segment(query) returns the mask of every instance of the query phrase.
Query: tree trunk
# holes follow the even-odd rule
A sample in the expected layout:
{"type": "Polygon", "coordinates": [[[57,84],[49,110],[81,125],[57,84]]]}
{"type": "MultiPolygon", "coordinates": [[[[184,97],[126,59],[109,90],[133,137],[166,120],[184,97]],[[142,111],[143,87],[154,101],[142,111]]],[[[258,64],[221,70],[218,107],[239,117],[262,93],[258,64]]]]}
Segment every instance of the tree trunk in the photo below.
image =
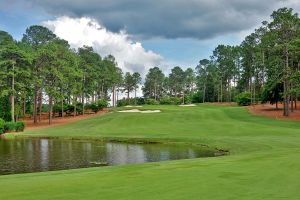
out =
{"type": "Polygon", "coordinates": [[[12,87],[11,102],[11,121],[14,122],[15,122],[15,95],[14,97],[15,91],[15,84],[14,69],[15,68],[13,63],[13,68],[12,83],[12,87]]]}
{"type": "Polygon", "coordinates": [[[39,94],[39,98],[38,96],[39,102],[39,121],[41,121],[42,113],[42,106],[43,102],[42,89],[40,89],[39,94]]]}
{"type": "Polygon", "coordinates": [[[294,102],[293,98],[294,98],[292,94],[290,100],[291,109],[291,112],[294,112],[294,108],[293,105],[294,107],[293,100],[294,102]]]}
{"type": "Polygon", "coordinates": [[[135,106],[137,104],[136,99],[136,87],[135,90],[135,106]]]}
{"type": "Polygon", "coordinates": [[[156,92],[157,94],[156,84],[155,82],[154,89],[154,96],[156,101],[157,99],[157,95],[156,92]]]}
{"type": "Polygon", "coordinates": [[[23,117],[25,117],[26,113],[26,96],[24,96],[23,105],[23,117]]]}
{"type": "Polygon", "coordinates": [[[52,119],[53,115],[52,116],[53,108],[53,97],[51,96],[49,96],[49,125],[53,124],[52,123],[52,119]]]}
{"type": "Polygon", "coordinates": [[[63,119],[64,115],[64,101],[62,99],[61,106],[61,116],[63,119]]]}
{"type": "Polygon", "coordinates": [[[222,103],[223,101],[223,88],[222,79],[221,82],[221,86],[220,90],[221,88],[220,97],[222,103]]]}
{"type": "Polygon", "coordinates": [[[75,97],[74,106],[74,117],[76,117],[77,113],[77,106],[76,103],[77,105],[76,99],[75,97]]]}
{"type": "Polygon", "coordinates": [[[285,67],[286,77],[284,77],[284,110],[283,115],[285,116],[289,116],[289,94],[288,96],[289,89],[288,74],[289,76],[288,67],[289,63],[288,52],[287,46],[286,45],[285,56],[285,67]]]}
{"type": "Polygon", "coordinates": [[[115,86],[113,86],[112,93],[112,106],[115,107],[115,95],[116,91],[115,90],[115,86]]]}
{"type": "Polygon", "coordinates": [[[37,86],[35,86],[34,97],[34,105],[33,114],[34,124],[38,123],[37,122],[37,112],[38,108],[37,110],[38,106],[38,90],[39,90],[37,86]]]}
{"type": "Polygon", "coordinates": [[[82,94],[82,100],[81,98],[82,108],[82,115],[86,114],[85,113],[85,109],[84,102],[85,104],[84,98],[84,94],[82,94]]]}
{"type": "Polygon", "coordinates": [[[204,84],[203,92],[203,96],[202,103],[205,103],[205,98],[206,94],[205,96],[206,92],[206,84],[204,84]]]}

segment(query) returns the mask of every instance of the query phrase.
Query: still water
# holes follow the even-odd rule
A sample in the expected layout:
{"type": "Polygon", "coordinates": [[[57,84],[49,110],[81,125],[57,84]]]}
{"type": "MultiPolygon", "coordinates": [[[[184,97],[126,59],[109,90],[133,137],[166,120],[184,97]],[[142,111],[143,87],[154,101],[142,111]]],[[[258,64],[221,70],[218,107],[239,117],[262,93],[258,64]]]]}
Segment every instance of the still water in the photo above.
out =
{"type": "Polygon", "coordinates": [[[48,139],[22,139],[10,140],[0,139],[0,175],[22,173],[59,170],[111,165],[121,165],[133,163],[141,163],[183,159],[215,156],[215,152],[194,146],[157,144],[133,144],[91,141],[70,140],[48,139]]]}

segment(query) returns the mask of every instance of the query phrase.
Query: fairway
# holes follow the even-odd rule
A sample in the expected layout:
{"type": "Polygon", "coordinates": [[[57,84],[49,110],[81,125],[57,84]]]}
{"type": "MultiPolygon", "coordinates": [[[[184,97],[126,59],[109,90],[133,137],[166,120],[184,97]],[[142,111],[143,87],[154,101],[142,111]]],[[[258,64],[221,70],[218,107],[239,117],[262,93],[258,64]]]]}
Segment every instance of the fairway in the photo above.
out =
{"type": "Polygon", "coordinates": [[[160,109],[161,113],[121,113],[114,111],[105,115],[51,128],[25,131],[24,135],[29,136],[72,138],[89,138],[125,141],[142,141],[147,142],[151,141],[187,143],[191,145],[206,145],[213,148],[229,150],[230,155],[219,157],[182,160],[120,166],[82,169],[16,175],[0,176],[0,199],[106,199],[181,199],[210,199],[223,200],[228,199],[250,200],[299,199],[300,195],[300,124],[296,122],[277,120],[250,115],[244,107],[216,106],[206,104],[193,107],[165,106],[145,106],[141,109],[160,109]]]}

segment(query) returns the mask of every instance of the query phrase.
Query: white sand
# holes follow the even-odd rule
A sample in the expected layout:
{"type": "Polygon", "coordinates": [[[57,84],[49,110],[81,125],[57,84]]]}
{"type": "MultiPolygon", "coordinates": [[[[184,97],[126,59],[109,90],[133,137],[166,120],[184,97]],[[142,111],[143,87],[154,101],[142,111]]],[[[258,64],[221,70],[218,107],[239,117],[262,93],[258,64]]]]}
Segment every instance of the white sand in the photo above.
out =
{"type": "Polygon", "coordinates": [[[128,113],[158,113],[162,111],[158,110],[144,110],[142,111],[137,109],[133,109],[131,110],[125,110],[119,111],[117,112],[128,113]]]}
{"type": "Polygon", "coordinates": [[[185,105],[180,105],[178,106],[185,107],[193,107],[197,105],[193,104],[187,104],[185,105]]]}
{"type": "Polygon", "coordinates": [[[126,105],[128,106],[124,106],[128,108],[133,107],[141,107],[143,106],[138,106],[126,105]]]}

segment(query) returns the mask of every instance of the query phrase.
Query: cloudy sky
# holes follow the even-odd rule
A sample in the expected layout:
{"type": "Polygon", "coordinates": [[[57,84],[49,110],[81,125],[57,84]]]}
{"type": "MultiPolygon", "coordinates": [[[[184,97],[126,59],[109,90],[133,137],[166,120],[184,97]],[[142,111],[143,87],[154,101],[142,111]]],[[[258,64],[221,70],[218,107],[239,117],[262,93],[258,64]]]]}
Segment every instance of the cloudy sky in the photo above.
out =
{"type": "Polygon", "coordinates": [[[264,20],[268,20],[272,11],[281,7],[292,7],[296,12],[300,12],[300,0],[42,0],[0,0],[0,29],[10,32],[16,39],[20,39],[27,26],[35,24],[40,24],[48,27],[58,36],[69,41],[73,47],[88,45],[93,46],[102,56],[113,54],[124,71],[137,71],[144,74],[147,69],[154,66],[159,66],[167,72],[172,67],[178,65],[184,67],[195,67],[199,60],[209,56],[216,45],[223,44],[237,45],[248,34],[264,20]]]}

